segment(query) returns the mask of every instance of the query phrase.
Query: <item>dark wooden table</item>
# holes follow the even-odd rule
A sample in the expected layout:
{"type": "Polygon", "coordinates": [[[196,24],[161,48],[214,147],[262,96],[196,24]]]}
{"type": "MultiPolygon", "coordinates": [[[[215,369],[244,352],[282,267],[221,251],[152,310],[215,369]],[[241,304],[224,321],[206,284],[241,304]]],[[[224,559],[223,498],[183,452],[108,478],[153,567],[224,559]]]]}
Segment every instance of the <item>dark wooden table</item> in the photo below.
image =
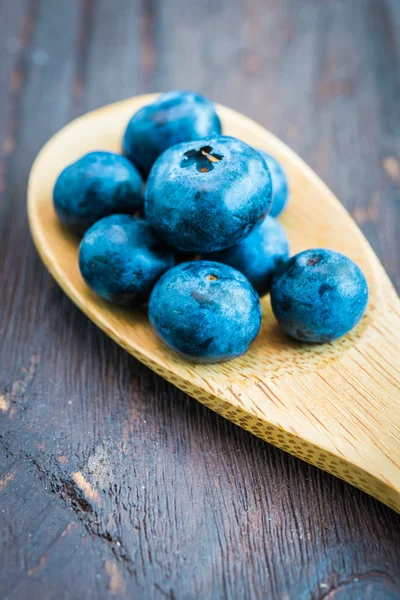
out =
{"type": "Polygon", "coordinates": [[[27,179],[32,161],[44,142],[70,119],[100,105],[143,92],[182,88],[197,90],[256,119],[292,146],[325,180],[360,224],[398,289],[400,285],[400,0],[0,0],[0,272],[1,282],[0,337],[0,597],[4,599],[154,598],[187,599],[392,599],[400,597],[400,517],[365,494],[251,436],[190,399],[129,356],[87,320],[53,282],[40,261],[29,236],[25,206],[27,179]]]}

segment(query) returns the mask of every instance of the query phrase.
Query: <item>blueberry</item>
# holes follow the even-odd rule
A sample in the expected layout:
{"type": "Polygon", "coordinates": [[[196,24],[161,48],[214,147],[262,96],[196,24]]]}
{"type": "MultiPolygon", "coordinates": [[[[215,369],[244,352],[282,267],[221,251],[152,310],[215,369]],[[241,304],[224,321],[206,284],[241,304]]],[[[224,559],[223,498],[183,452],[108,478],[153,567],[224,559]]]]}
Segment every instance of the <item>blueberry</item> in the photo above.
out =
{"type": "Polygon", "coordinates": [[[267,216],[262,223],[256,226],[250,234],[236,245],[225,250],[207,255],[204,258],[230,265],[244,274],[259,294],[261,296],[268,293],[274,273],[278,267],[286,261],[289,255],[289,247],[287,237],[283,228],[273,217],[267,216]]]}
{"type": "Polygon", "coordinates": [[[206,98],[196,93],[183,91],[173,91],[159,95],[153,103],[142,108],[133,116],[128,125],[123,140],[124,151],[145,177],[148,174],[152,166],[161,153],[175,144],[192,140],[196,140],[221,133],[221,124],[212,102],[206,98]]]}
{"type": "Polygon", "coordinates": [[[287,178],[284,170],[281,164],[272,156],[265,151],[260,149],[258,150],[264,159],[271,173],[273,196],[272,207],[269,215],[276,218],[286,207],[289,197],[289,190],[287,178]]]}
{"type": "Polygon", "coordinates": [[[258,295],[244,275],[231,267],[210,261],[198,261],[180,264],[166,273],[155,286],[149,301],[149,319],[158,336],[173,349],[195,362],[217,362],[231,359],[244,353],[259,331],[261,323],[261,308],[258,295]]]}
{"type": "Polygon", "coordinates": [[[287,334],[301,341],[314,342],[326,342],[343,336],[357,324],[366,310],[368,299],[368,287],[365,277],[357,265],[347,257],[335,251],[323,249],[311,249],[300,253],[288,260],[275,274],[271,288],[271,302],[273,311],[280,325],[287,334]]]}
{"type": "Polygon", "coordinates": [[[211,252],[223,249],[233,245],[245,237],[270,209],[272,198],[271,178],[267,166],[259,153],[243,142],[231,137],[217,136],[198,141],[180,144],[166,150],[154,164],[149,177],[145,193],[145,214],[160,237],[177,249],[188,252],[211,252]]]}
{"type": "Polygon", "coordinates": [[[98,151],[87,154],[64,169],[57,179],[53,193],[53,199],[56,212],[60,221],[75,233],[82,234],[94,223],[105,216],[116,213],[133,213],[143,205],[142,180],[137,170],[126,157],[110,152],[98,151]]]}
{"type": "Polygon", "coordinates": [[[112,215],[101,220],[94,224],[85,234],[80,245],[79,256],[79,265],[83,279],[92,290],[102,297],[114,303],[125,305],[146,301],[149,297],[153,287],[162,274],[174,265],[173,251],[158,239],[146,221],[142,219],[126,215],[112,215]]]}

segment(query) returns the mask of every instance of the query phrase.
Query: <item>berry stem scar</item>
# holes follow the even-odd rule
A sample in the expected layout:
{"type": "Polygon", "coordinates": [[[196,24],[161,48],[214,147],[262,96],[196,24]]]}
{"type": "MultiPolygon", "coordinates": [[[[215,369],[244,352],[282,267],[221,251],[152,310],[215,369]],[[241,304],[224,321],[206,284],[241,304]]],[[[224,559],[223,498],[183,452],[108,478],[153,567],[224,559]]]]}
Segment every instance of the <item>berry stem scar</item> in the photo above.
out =
{"type": "Polygon", "coordinates": [[[218,162],[222,159],[218,156],[214,156],[210,154],[203,149],[202,148],[201,152],[203,156],[207,157],[209,161],[214,162],[218,162]]]}

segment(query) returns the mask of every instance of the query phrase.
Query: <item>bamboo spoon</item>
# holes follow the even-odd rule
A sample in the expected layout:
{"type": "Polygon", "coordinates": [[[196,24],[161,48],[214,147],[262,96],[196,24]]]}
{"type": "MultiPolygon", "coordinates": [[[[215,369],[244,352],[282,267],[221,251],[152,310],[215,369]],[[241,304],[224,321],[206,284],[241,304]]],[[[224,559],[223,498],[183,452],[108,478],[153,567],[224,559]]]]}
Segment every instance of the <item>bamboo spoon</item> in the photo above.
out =
{"type": "Polygon", "coordinates": [[[338,341],[322,345],[310,345],[294,342],[280,332],[271,312],[269,297],[262,299],[264,317],[261,332],[248,353],[233,361],[215,365],[193,365],[171,352],[153,334],[143,310],[116,307],[95,296],[85,285],[80,275],[77,259],[78,240],[59,225],[52,204],[52,190],[57,176],[64,167],[85,153],[97,149],[120,151],[122,133],[131,115],[154,97],[148,94],[102,108],[73,121],[52,138],[41,151],[32,168],[28,191],[28,209],[31,231],[42,260],[62,288],[85,314],[121,346],[160,375],[210,408],[261,438],[351,483],[400,512],[400,302],[384,270],[361,232],[337,199],[310,168],[282,142],[251,120],[225,107],[218,106],[224,132],[270,152],[282,162],[287,172],[291,191],[291,204],[281,220],[288,234],[293,253],[312,247],[326,247],[343,252],[355,261],[366,275],[370,289],[370,300],[367,313],[354,331],[338,341]]]}

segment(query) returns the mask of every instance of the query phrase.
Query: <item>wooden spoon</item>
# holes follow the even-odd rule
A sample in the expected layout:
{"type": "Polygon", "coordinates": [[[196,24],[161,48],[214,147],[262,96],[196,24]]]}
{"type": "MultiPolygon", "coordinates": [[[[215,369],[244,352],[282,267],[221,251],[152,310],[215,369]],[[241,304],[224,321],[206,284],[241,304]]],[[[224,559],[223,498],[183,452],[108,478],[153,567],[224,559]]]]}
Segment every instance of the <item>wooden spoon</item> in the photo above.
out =
{"type": "Polygon", "coordinates": [[[79,241],[59,224],[52,205],[52,191],[57,176],[64,167],[85,153],[97,149],[120,151],[122,134],[131,115],[155,97],[148,94],[102,108],[73,121],[53,137],[40,152],[31,171],[28,192],[28,209],[31,231],[42,260],[62,288],[86,315],[121,346],[160,375],[210,408],[261,438],[312,464],[317,466],[358,487],[400,512],[400,302],[385,272],[365,238],[343,207],[313,171],[288,147],[253,121],[223,106],[218,107],[225,133],[240,138],[255,147],[264,148],[282,162],[286,170],[291,190],[291,202],[281,220],[288,234],[293,254],[311,247],[332,248],[349,256],[361,267],[369,282],[370,300],[367,313],[355,330],[340,340],[322,345],[299,344],[281,333],[271,312],[269,297],[263,298],[263,324],[259,336],[245,355],[230,362],[211,365],[193,365],[172,352],[157,339],[150,327],[144,310],[113,306],[94,295],[83,282],[78,267],[77,254],[79,241]]]}

